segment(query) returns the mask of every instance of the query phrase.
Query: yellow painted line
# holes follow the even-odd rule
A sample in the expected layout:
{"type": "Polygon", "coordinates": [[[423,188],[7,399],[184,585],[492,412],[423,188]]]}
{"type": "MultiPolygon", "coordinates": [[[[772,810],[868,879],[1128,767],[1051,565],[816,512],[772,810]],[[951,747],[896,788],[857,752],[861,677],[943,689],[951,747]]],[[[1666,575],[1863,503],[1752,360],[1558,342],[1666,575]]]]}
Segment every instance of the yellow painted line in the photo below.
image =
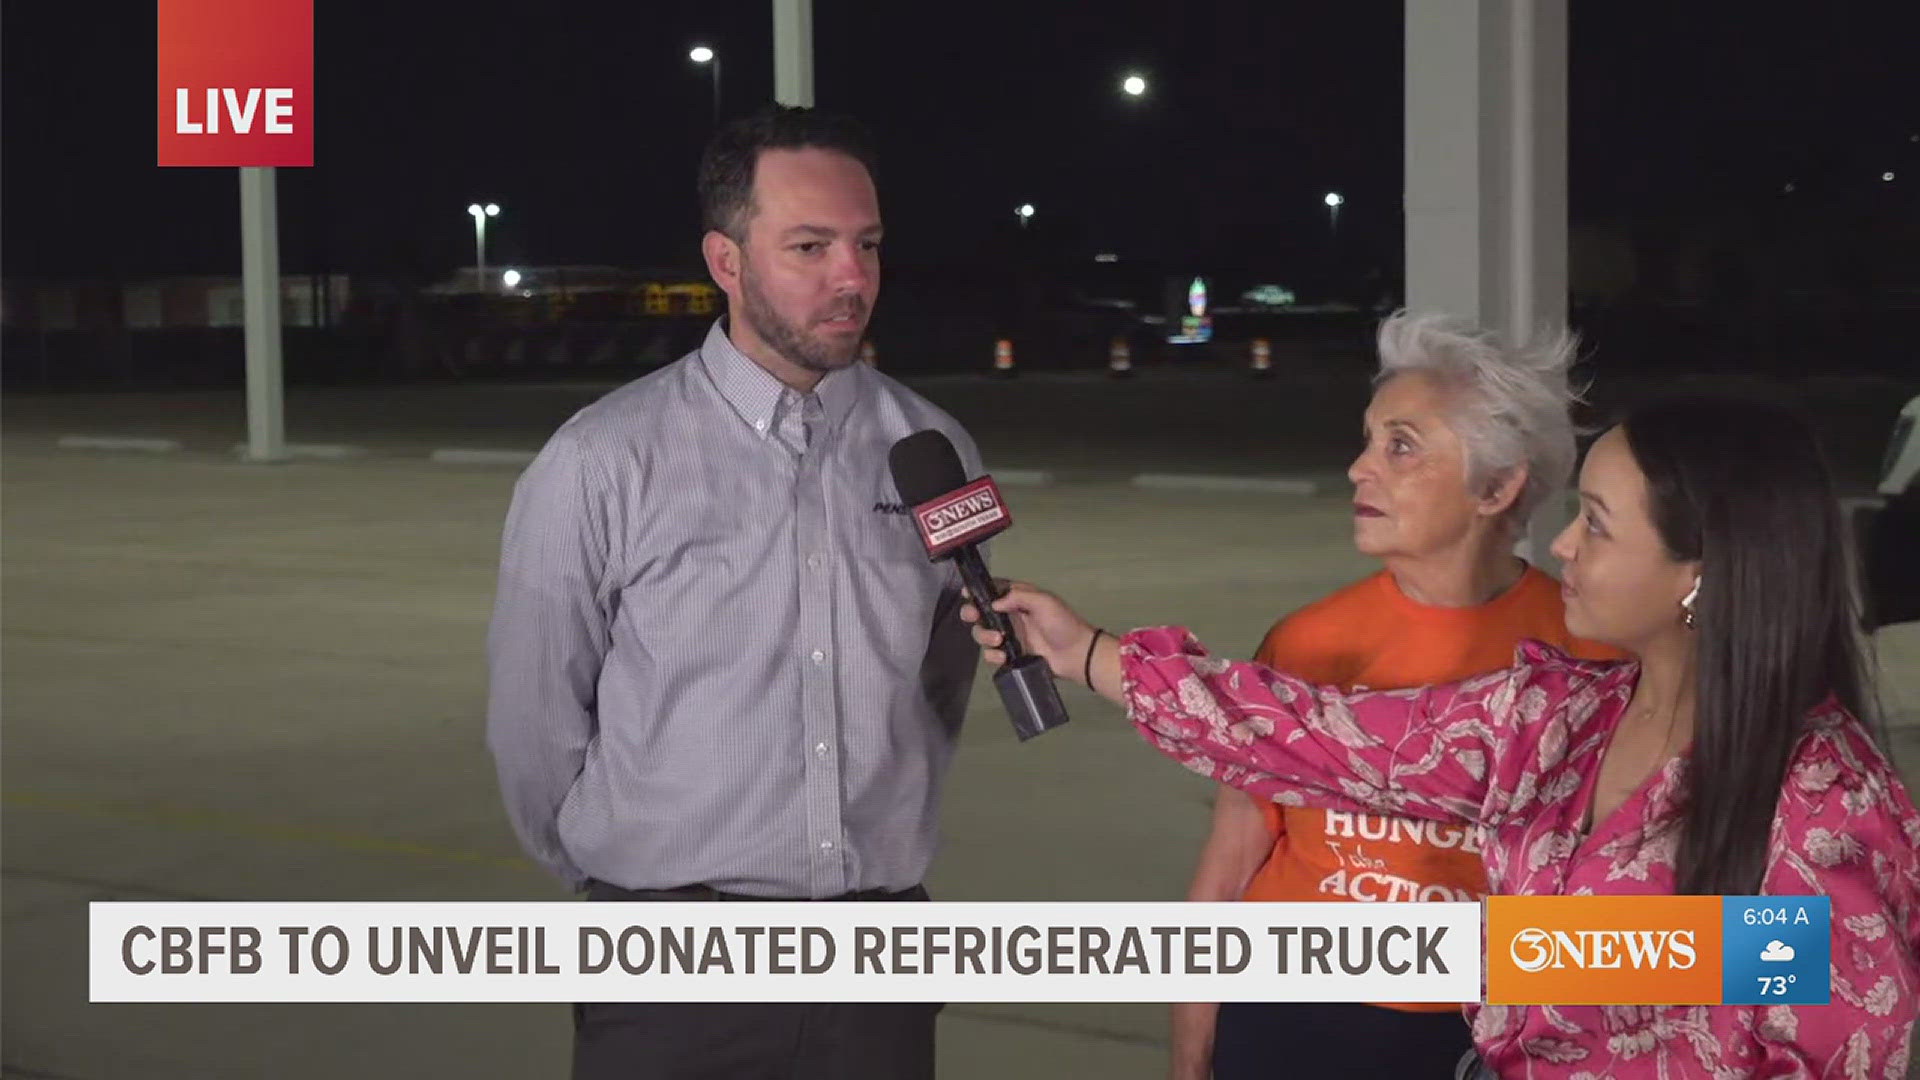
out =
{"type": "Polygon", "coordinates": [[[408,857],[533,872],[535,868],[523,859],[446,849],[383,837],[297,825],[223,811],[162,805],[141,805],[62,797],[29,792],[9,791],[0,796],[0,802],[7,806],[194,832],[219,834],[285,843],[309,844],[352,853],[408,857]]]}

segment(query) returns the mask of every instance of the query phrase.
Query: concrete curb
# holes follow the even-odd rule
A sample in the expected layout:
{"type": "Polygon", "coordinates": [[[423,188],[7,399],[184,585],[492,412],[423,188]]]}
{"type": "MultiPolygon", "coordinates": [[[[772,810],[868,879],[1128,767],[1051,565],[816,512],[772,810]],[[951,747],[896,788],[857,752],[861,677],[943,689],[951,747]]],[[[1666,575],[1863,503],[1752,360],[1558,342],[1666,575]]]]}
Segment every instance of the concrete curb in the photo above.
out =
{"type": "Polygon", "coordinates": [[[176,440],[169,439],[71,435],[59,437],[57,444],[62,449],[115,450],[154,453],[178,452],[182,445],[176,440]]]}
{"type": "Polygon", "coordinates": [[[1053,472],[1045,470],[1013,469],[995,469],[988,473],[999,483],[1024,486],[1050,486],[1056,483],[1056,477],[1053,472]]]}
{"type": "MultiPolygon", "coordinates": [[[[442,448],[431,451],[430,460],[442,464],[466,465],[525,466],[534,460],[536,453],[531,451],[492,449],[442,448]]],[[[1051,486],[1057,482],[1056,474],[1047,470],[1017,469],[997,469],[989,474],[999,483],[1018,486],[1051,486]]]]}
{"type": "MultiPolygon", "coordinates": [[[[369,451],[364,447],[336,444],[287,444],[283,449],[287,458],[292,459],[329,460],[343,460],[367,455],[369,451]]],[[[238,443],[233,445],[233,453],[245,456],[248,450],[248,443],[238,443]]]]}
{"type": "Polygon", "coordinates": [[[455,465],[512,466],[523,467],[531,463],[537,455],[534,451],[483,449],[442,448],[434,450],[429,457],[435,463],[455,465]]]}
{"type": "Polygon", "coordinates": [[[1314,496],[1320,491],[1318,481],[1300,478],[1252,477],[1215,475],[1144,473],[1133,476],[1132,486],[1151,489],[1251,493],[1296,496],[1314,496]]]}

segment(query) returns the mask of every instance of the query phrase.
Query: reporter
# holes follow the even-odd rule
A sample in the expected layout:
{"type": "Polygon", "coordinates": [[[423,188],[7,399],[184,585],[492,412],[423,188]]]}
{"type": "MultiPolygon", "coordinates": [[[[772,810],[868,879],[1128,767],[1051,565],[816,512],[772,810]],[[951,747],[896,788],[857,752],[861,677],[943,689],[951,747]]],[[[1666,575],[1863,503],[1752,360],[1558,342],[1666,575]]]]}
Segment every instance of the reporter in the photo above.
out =
{"type": "MultiPolygon", "coordinates": [[[[1180,627],[1139,629],[1119,640],[1090,626],[1055,596],[1021,585],[997,602],[1031,651],[1120,704],[1150,745],[1219,781],[1286,805],[1405,815],[1478,826],[1491,890],[1511,894],[1821,894],[1831,898],[1833,1004],[1821,1007],[1467,1007],[1483,1075],[1536,1078],[1753,1075],[1901,1075],[1920,1000],[1920,813],[1869,729],[1836,500],[1810,431],[1781,409],[1699,400],[1640,409],[1596,443],[1581,472],[1581,512],[1554,543],[1565,570],[1568,630],[1625,649],[1630,661],[1584,662],[1537,642],[1523,646],[1509,670],[1421,690],[1345,693],[1257,665],[1216,659],[1180,627]]],[[[974,628],[993,662],[997,635],[974,628]]]]}

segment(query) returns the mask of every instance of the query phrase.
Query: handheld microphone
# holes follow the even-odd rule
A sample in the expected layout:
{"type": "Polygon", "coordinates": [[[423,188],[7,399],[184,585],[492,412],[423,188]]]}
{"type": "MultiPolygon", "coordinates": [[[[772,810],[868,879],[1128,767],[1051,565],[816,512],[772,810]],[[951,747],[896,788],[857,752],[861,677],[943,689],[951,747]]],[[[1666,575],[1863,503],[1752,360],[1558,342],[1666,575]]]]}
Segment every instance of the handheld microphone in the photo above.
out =
{"type": "Polygon", "coordinates": [[[992,609],[991,602],[1000,596],[977,545],[1011,526],[1012,518],[990,475],[969,482],[957,453],[945,434],[929,428],[896,441],[890,452],[890,466],[896,487],[907,504],[931,559],[951,558],[980,613],[982,625],[1002,633],[1008,661],[992,678],[1022,742],[1066,723],[1069,719],[1045,659],[1022,650],[1007,616],[992,609]]]}

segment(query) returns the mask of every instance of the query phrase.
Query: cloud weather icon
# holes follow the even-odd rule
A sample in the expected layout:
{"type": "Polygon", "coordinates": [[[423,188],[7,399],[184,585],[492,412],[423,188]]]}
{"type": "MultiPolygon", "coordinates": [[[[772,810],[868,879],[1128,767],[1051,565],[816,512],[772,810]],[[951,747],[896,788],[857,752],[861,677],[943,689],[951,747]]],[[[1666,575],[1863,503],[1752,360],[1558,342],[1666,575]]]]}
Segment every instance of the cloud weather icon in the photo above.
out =
{"type": "Polygon", "coordinates": [[[1791,947],[1778,940],[1772,940],[1762,952],[1760,959],[1766,962],[1789,962],[1795,959],[1795,950],[1791,947]]]}

